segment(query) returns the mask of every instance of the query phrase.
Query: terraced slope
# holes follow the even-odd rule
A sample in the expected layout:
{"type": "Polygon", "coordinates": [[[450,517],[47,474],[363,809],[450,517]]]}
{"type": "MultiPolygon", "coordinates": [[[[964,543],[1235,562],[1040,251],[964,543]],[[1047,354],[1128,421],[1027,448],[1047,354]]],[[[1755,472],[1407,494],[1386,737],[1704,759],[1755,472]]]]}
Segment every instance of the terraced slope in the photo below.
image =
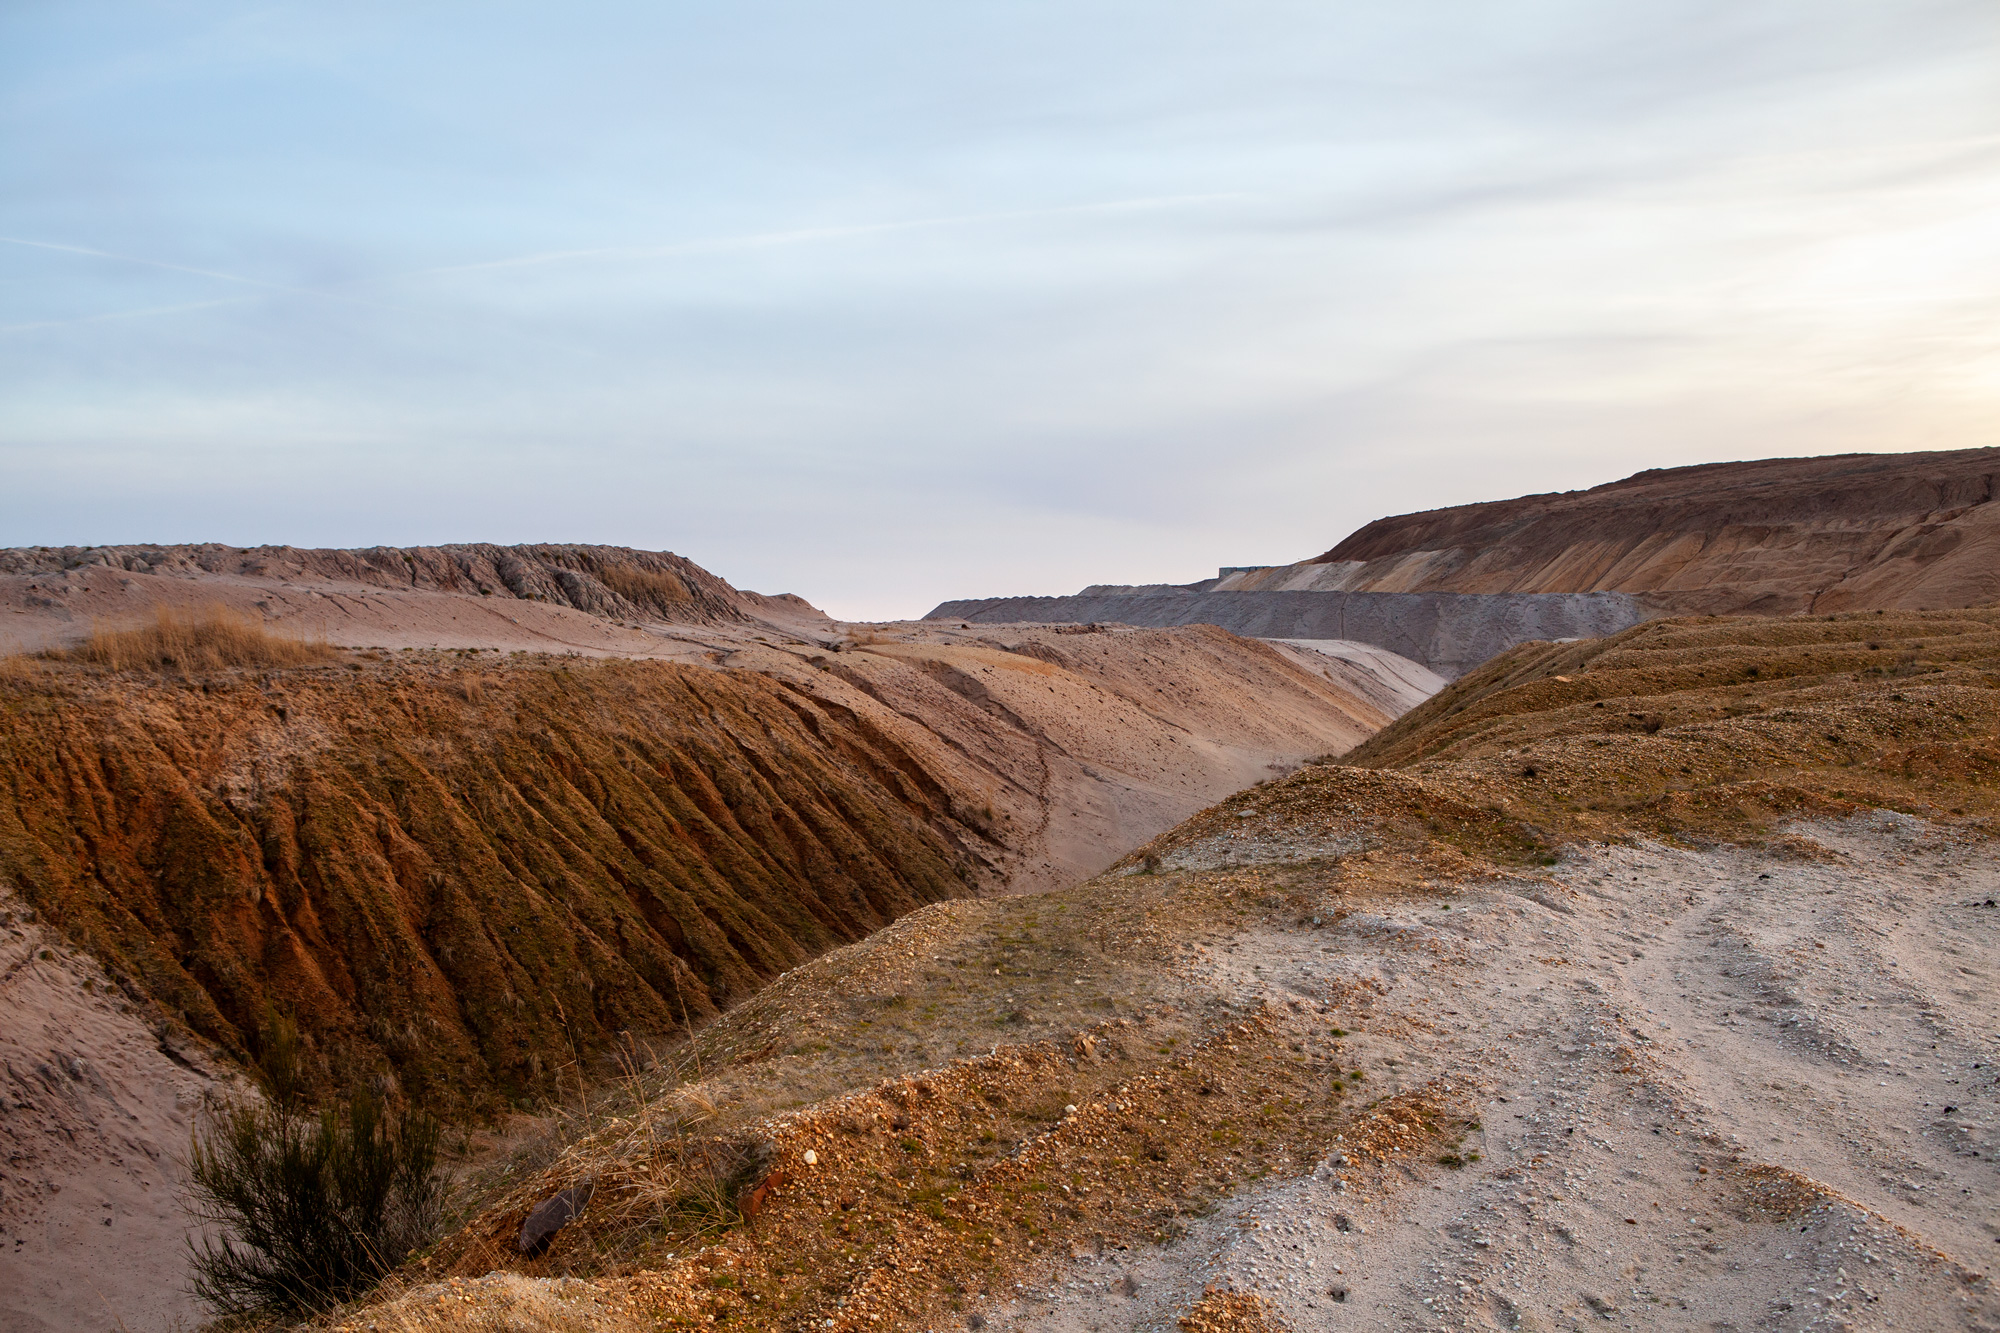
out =
{"type": "Polygon", "coordinates": [[[1525,646],[1456,684],[1341,763],[1317,763],[1202,812],[1088,884],[998,901],[940,903],[790,974],[512,1166],[483,1214],[383,1303],[356,1312],[342,1328],[895,1328],[1156,1329],[1233,1308],[1274,1327],[1740,1327],[2000,1325],[1991,1279],[2000,1120],[1994,1051],[2000,884],[2000,612],[1649,623],[1603,643],[1525,646]],[[524,1261],[508,1245],[531,1203],[587,1175],[599,1193],[544,1257],[524,1261]],[[737,1207],[702,1205],[720,1182],[737,1207]]]}
{"type": "Polygon", "coordinates": [[[1311,562],[1239,573],[1216,584],[1221,590],[1431,593],[1628,593],[1673,612],[1770,614],[1980,606],[2000,602],[2000,506],[1994,503],[2000,448],[1764,460],[1651,470],[1585,491],[1538,495],[1389,517],[1369,523],[1311,562]]]}

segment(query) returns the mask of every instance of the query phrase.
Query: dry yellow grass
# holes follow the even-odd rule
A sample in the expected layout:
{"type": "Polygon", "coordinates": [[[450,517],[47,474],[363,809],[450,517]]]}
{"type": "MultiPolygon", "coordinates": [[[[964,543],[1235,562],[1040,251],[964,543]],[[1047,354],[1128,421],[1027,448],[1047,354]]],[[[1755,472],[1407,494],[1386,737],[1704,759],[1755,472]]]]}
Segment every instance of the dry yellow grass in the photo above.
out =
{"type": "Polygon", "coordinates": [[[161,607],[152,624],[124,630],[95,630],[85,644],[64,654],[74,659],[106,666],[115,670],[174,669],[184,672],[213,670],[231,667],[276,667],[306,665],[330,660],[334,651],[324,642],[271,634],[259,620],[216,605],[199,612],[184,613],[161,607]]]}
{"type": "Polygon", "coordinates": [[[605,564],[596,571],[599,581],[614,592],[636,604],[666,614],[692,600],[692,596],[684,582],[673,574],[656,572],[622,564],[605,564]]]}
{"type": "MultiPolygon", "coordinates": [[[[403,1276],[434,1321],[380,1329],[572,1329],[572,1311],[509,1305],[526,1280],[577,1274],[596,1310],[665,1327],[868,1330],[949,1327],[1079,1255],[1165,1245],[1254,1182],[1300,1176],[1339,1141],[1348,1199],[1388,1194],[1426,1170],[1480,1160],[1463,1141],[1481,1127],[1460,1069],[1379,1098],[1345,1037],[1385,1042],[1396,1030],[1364,980],[1246,1016],[1203,1007],[1175,968],[1194,948],[1238,931],[1329,929],[1450,883],[1513,879],[1530,886],[1567,845],[1646,839],[1783,843],[1800,815],[1902,808],[1977,837],[2000,808],[2000,612],[1657,623],[1596,644],[1524,646],[1357,753],[1250,789],[1179,826],[1093,882],[1053,893],[931,907],[858,945],[799,968],[559,1129],[558,1139],[491,1189],[470,1225],[403,1276]],[[596,1184],[591,1209],[532,1262],[510,1251],[523,1217],[536,1201],[587,1177],[596,1184]],[[1237,849],[1285,851],[1270,864],[1237,860],[1237,849]]],[[[1270,1329],[1276,1312],[1251,1294],[1216,1287],[1185,1313],[1183,1329],[1270,1329]]],[[[1751,1212],[1780,1219],[1807,1199],[1793,1181],[1767,1172],[1752,1179],[1751,1212]]],[[[1422,964],[1459,965],[1446,945],[1412,942],[1422,964]]],[[[364,1333],[379,1316],[364,1306],[341,1327],[364,1333]]]]}

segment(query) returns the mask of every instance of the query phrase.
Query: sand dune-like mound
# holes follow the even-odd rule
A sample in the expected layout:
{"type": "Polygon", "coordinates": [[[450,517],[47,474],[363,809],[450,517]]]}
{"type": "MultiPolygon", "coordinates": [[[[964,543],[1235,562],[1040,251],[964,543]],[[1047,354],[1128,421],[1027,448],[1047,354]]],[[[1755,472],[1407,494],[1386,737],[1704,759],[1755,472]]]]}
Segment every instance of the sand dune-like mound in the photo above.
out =
{"type": "Polygon", "coordinates": [[[1938,452],[1763,460],[1648,471],[1590,490],[1460,506],[1385,518],[1366,525],[1313,562],[1238,573],[1213,585],[1222,590],[1504,593],[1622,592],[1642,596],[1659,609],[1714,613],[1916,609],[1988,605],[2000,600],[2000,505],[1994,505],[2000,448],[1938,452]]]}
{"type": "Polygon", "coordinates": [[[0,549],[0,654],[77,643],[94,629],[144,623],[159,609],[193,613],[213,606],[256,615],[272,628],[342,646],[476,648],[655,657],[672,647],[644,631],[669,626],[788,630],[827,626],[827,618],[795,595],[768,596],[739,589],[675,553],[575,544],[501,546],[485,544],[343,550],[203,545],[0,549]]]}

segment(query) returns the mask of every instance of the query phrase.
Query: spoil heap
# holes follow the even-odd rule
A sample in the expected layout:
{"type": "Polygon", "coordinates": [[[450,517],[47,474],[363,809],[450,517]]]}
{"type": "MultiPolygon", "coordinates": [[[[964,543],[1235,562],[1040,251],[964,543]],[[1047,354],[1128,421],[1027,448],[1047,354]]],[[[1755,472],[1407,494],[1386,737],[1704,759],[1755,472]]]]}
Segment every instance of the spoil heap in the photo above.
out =
{"type": "Polygon", "coordinates": [[[1306,565],[1256,571],[1220,586],[1399,592],[1516,593],[1624,592],[1671,611],[1784,613],[1981,606],[2000,600],[2000,505],[1995,504],[2000,448],[1763,460],[1652,470],[1587,490],[1460,506],[1376,520],[1306,565]]]}
{"type": "Polygon", "coordinates": [[[993,901],[939,903],[793,972],[630,1080],[496,1176],[482,1215],[405,1279],[411,1288],[342,1325],[452,1329],[733,1325],[756,1328],[1147,1327],[1239,1317],[1268,1327],[1443,1320],[1519,1327],[1636,1314],[1648,1328],[1750,1327],[1792,1310],[1915,1327],[1985,1327],[2000,1317],[1988,1278],[1993,1161],[2000,861],[1990,838],[2000,806],[2000,612],[1652,622],[1603,643],[1523,646],[1460,682],[1350,755],[1241,792],[1076,888],[993,901]],[[587,1176],[598,1183],[592,1207],[532,1261],[508,1243],[534,1202],[587,1176]]]}
{"type": "MultiPolygon", "coordinates": [[[[1381,706],[1276,649],[1208,629],[1090,634],[841,629],[822,620],[806,635],[760,620],[632,628],[562,606],[571,629],[629,642],[640,659],[477,650],[346,651],[278,635],[226,609],[168,616],[154,623],[47,656],[0,658],[0,1088],[10,1144],[0,1188],[0,1324],[67,1328],[111,1308],[136,1333],[196,1313],[172,1303],[185,1256],[174,1163],[198,1106],[291,1020],[303,1034],[309,1072],[322,1092],[367,1083],[453,1116],[501,1116],[595,1076],[622,1042],[671,1039],[812,957],[942,898],[1075,881],[1226,792],[1360,740],[1390,718],[1381,706]]],[[[346,592],[339,599],[399,633],[472,603],[459,594],[346,592]]]]}

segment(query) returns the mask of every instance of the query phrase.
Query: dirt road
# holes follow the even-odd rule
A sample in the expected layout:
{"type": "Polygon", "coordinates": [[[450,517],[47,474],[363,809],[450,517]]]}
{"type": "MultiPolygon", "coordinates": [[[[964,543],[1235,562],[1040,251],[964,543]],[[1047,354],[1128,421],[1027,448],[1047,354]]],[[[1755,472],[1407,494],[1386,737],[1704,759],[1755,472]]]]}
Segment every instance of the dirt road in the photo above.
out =
{"type": "Polygon", "coordinates": [[[1266,1296],[1295,1328],[1986,1328],[2000,1326],[2000,1305],[1980,1274],[2000,1251],[2000,1134],[1995,1132],[2000,1016],[1990,974],[2000,945],[2000,858],[1904,816],[1876,815],[1801,828],[1795,856],[1657,847],[1598,849],[1534,880],[1457,886],[1405,910],[1357,911],[1322,929],[1259,929],[1199,952],[1188,979],[1239,1007],[1324,1008],[1348,1029],[1349,1058],[1376,1094],[1429,1086],[1465,1103],[1484,1128],[1453,1151],[1457,1168],[1430,1159],[1364,1163],[1336,1149],[1313,1175],[1242,1195],[1171,1244],[1147,1252],[1081,1256],[990,1314],[993,1327],[1091,1330],[1168,1328],[1212,1283],[1266,1296]]]}

